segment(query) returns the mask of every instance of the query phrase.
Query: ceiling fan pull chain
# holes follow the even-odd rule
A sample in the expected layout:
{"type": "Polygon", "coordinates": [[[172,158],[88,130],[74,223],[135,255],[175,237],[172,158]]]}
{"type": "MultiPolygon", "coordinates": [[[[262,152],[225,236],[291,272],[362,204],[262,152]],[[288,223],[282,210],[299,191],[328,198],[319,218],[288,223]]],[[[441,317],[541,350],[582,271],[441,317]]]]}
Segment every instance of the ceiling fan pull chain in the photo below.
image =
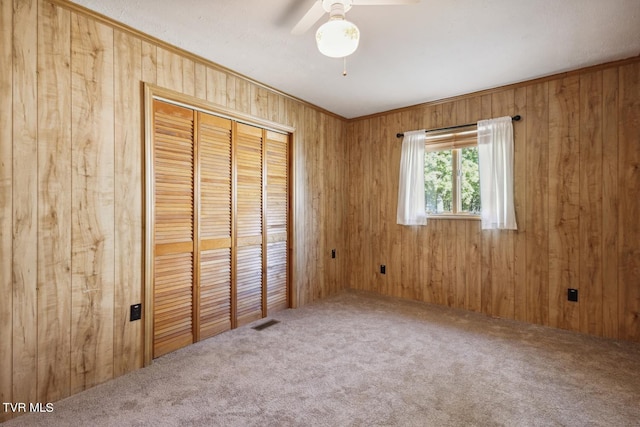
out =
{"type": "Polygon", "coordinates": [[[346,63],[346,57],[347,56],[343,57],[343,71],[342,75],[345,77],[347,76],[346,63]]]}

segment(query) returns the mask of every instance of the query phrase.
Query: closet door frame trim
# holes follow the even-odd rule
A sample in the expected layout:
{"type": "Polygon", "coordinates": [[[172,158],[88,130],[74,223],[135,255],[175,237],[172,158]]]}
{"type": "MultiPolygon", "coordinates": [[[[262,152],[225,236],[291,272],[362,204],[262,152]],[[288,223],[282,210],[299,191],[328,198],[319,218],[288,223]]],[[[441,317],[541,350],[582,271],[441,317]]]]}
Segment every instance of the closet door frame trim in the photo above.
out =
{"type": "Polygon", "coordinates": [[[293,168],[295,128],[216,105],[198,98],[143,82],[142,84],[144,116],[144,168],[143,199],[144,222],[144,246],[143,261],[144,265],[142,321],[144,322],[144,366],[151,365],[153,358],[153,293],[152,285],[154,272],[153,259],[153,253],[155,244],[153,231],[154,223],[154,208],[155,204],[154,191],[153,124],[154,117],[153,108],[153,101],[157,100],[238,122],[289,135],[289,182],[288,231],[287,267],[289,296],[289,306],[295,309],[296,295],[295,282],[293,276],[293,258],[294,220],[292,207],[295,201],[293,187],[295,170],[293,168]]]}

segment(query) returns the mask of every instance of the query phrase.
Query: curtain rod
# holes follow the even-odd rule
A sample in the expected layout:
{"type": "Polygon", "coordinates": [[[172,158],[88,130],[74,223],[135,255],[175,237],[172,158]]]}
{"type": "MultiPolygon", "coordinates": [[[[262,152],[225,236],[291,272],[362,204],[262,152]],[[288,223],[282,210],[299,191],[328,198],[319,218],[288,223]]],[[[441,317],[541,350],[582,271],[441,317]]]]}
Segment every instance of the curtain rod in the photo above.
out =
{"type": "MultiPolygon", "coordinates": [[[[472,126],[477,125],[477,123],[469,123],[471,124],[466,124],[453,126],[445,127],[434,129],[430,129],[425,131],[426,133],[431,132],[446,130],[450,130],[460,128],[472,126]]],[[[516,115],[512,117],[513,122],[514,121],[518,121],[522,118],[521,117],[520,115],[516,115]]],[[[405,133],[397,133],[397,138],[403,137],[405,133]]]]}

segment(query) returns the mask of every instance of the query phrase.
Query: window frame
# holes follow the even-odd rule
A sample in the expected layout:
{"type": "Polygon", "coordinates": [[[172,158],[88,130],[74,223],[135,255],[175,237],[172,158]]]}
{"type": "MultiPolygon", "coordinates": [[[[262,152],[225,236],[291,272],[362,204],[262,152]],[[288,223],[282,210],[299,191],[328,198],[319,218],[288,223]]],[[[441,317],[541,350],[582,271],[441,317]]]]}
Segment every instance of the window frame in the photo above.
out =
{"type": "Polygon", "coordinates": [[[462,202],[460,197],[461,191],[461,182],[460,178],[461,170],[461,149],[465,148],[478,146],[477,135],[477,125],[474,124],[456,131],[446,130],[429,132],[425,140],[425,161],[427,154],[431,152],[448,151],[452,151],[452,212],[436,213],[425,212],[428,219],[452,219],[475,220],[481,220],[481,215],[471,213],[461,212],[462,202]]]}

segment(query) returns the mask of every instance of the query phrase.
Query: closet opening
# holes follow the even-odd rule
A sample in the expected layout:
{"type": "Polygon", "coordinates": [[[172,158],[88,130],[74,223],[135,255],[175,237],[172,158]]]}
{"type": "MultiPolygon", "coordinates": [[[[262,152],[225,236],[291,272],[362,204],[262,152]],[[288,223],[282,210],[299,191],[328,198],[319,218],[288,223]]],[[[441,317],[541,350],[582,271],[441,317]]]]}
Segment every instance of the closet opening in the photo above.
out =
{"type": "Polygon", "coordinates": [[[145,324],[144,345],[146,366],[155,358],[223,332],[255,321],[292,306],[290,247],[292,229],[291,206],[291,142],[292,128],[214,106],[200,100],[151,85],[144,84],[145,105],[145,271],[143,316],[145,324]]]}

